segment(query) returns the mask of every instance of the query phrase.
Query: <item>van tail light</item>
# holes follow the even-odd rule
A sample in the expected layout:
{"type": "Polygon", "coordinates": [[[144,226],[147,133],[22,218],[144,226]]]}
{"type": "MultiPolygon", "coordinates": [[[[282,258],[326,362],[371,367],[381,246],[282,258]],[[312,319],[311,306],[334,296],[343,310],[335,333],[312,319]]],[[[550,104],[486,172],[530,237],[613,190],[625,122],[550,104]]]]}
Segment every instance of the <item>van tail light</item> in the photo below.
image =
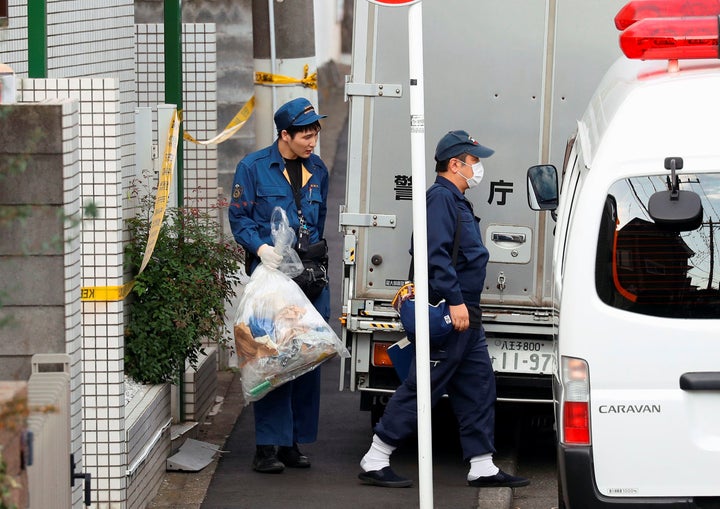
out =
{"type": "Polygon", "coordinates": [[[617,14],[614,19],[615,25],[618,30],[624,30],[636,22],[646,18],[690,17],[693,16],[711,16],[720,14],[720,0],[632,0],[625,5],[617,14]]]}
{"type": "Polygon", "coordinates": [[[583,445],[590,445],[589,430],[589,406],[587,402],[572,402],[566,401],[564,404],[564,442],[568,444],[583,445]]]}
{"type": "Polygon", "coordinates": [[[581,359],[568,357],[562,357],[562,374],[564,390],[563,411],[563,443],[571,445],[590,445],[589,388],[589,374],[587,362],[581,359]]]}

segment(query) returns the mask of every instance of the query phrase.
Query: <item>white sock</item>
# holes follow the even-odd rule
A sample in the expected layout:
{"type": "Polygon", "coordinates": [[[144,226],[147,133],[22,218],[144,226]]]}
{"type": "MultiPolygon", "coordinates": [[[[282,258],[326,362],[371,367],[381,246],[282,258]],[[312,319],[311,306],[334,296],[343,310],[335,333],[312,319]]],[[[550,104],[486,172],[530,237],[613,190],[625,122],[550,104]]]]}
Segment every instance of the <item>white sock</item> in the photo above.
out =
{"type": "Polygon", "coordinates": [[[362,459],[360,463],[361,468],[366,472],[378,470],[389,466],[390,464],[389,460],[392,453],[396,448],[382,441],[377,435],[373,435],[373,442],[370,448],[362,459]]]}
{"type": "Polygon", "coordinates": [[[499,468],[494,464],[491,453],[486,454],[473,457],[470,461],[470,470],[467,476],[467,480],[474,480],[482,477],[493,476],[499,472],[499,468]]]}

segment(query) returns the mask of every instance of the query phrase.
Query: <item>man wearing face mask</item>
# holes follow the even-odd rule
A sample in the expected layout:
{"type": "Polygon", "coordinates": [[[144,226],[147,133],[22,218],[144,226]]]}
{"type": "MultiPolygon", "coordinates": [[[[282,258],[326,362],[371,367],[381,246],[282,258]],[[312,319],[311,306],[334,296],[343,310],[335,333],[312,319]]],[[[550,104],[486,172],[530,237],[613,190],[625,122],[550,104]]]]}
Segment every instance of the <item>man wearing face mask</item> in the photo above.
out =
{"type": "MultiPolygon", "coordinates": [[[[435,182],[426,192],[429,302],[434,304],[444,298],[449,305],[453,329],[439,347],[430,347],[431,402],[433,406],[447,393],[458,421],[464,460],[470,463],[466,484],[475,487],[517,487],[529,485],[530,480],[502,472],[493,462],[494,432],[495,379],[481,321],[480,298],[484,283],[489,253],[482,241],[478,218],[474,216],[472,204],[463,196],[466,190],[479,184],[484,172],[480,159],[490,157],[495,151],[481,145],[464,130],[447,132],[438,143],[435,154],[437,176],[435,182]],[[456,258],[453,254],[456,239],[459,243],[456,258]]],[[[363,483],[384,487],[409,487],[413,482],[396,474],[390,467],[390,455],[401,443],[417,432],[417,381],[414,359],[408,376],[391,398],[381,419],[376,426],[372,444],[360,463],[362,471],[358,476],[363,483]]]]}

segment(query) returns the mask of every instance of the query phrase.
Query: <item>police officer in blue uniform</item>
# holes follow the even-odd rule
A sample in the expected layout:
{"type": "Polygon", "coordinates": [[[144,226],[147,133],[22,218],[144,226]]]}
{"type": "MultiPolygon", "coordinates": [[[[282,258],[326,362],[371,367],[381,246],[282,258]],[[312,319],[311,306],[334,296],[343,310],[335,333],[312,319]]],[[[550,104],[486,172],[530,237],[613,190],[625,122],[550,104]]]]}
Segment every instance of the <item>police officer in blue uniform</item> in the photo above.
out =
{"type": "MultiPolygon", "coordinates": [[[[530,480],[505,473],[494,464],[494,408],[496,396],[494,375],[481,322],[480,298],[484,283],[489,253],[482,241],[478,218],[474,216],[472,204],[463,196],[466,190],[479,184],[484,172],[481,159],[489,157],[494,151],[481,145],[465,131],[457,130],[444,135],[437,145],[435,155],[437,178],[426,194],[428,229],[427,240],[429,299],[432,304],[444,298],[449,305],[453,329],[438,346],[433,346],[430,351],[431,401],[433,407],[446,392],[458,421],[464,459],[470,463],[467,485],[478,487],[516,487],[528,485],[530,480]],[[453,255],[455,241],[460,243],[455,261],[453,255]]],[[[381,419],[376,426],[372,444],[360,463],[362,471],[358,476],[364,483],[384,487],[409,487],[413,482],[396,474],[390,467],[390,456],[397,446],[417,432],[417,381],[414,359],[408,376],[391,398],[381,419]]]]}
{"type": "MultiPolygon", "coordinates": [[[[273,116],[279,137],[272,145],[250,154],[241,160],[236,169],[229,209],[229,219],[234,238],[247,251],[246,269],[249,275],[259,263],[276,269],[283,257],[274,250],[271,234],[271,217],[275,206],[285,209],[289,223],[305,246],[323,242],[328,190],[328,170],[321,158],[314,153],[321,127],[319,120],[326,117],[317,113],[311,103],[305,98],[296,98],[282,105],[273,116]]],[[[275,389],[254,403],[256,452],[252,468],[261,473],[280,473],[285,467],[302,468],[310,467],[310,461],[299,449],[298,444],[314,442],[317,437],[320,391],[320,367],[275,389]]],[[[330,313],[329,286],[326,285],[312,303],[324,319],[328,321],[330,313]]]]}

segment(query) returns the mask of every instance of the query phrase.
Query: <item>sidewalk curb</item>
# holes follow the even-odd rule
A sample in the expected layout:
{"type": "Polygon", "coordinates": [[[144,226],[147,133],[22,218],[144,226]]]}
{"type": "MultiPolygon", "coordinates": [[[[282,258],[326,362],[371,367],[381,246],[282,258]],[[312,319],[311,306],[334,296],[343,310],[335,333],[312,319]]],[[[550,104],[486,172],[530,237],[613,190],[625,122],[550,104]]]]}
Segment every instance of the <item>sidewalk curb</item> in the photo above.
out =
{"type": "MultiPolygon", "coordinates": [[[[150,504],[147,505],[147,509],[200,509],[216,469],[221,452],[213,460],[210,464],[198,472],[189,472],[167,471],[164,476],[160,489],[150,504]]],[[[240,385],[240,373],[235,371],[218,371],[218,380],[217,397],[222,399],[216,412],[206,418],[197,428],[197,436],[192,438],[219,446],[222,452],[236,422],[244,407],[240,385]]]]}
{"type": "Polygon", "coordinates": [[[486,490],[481,489],[478,498],[478,502],[477,509],[509,509],[513,499],[512,488],[491,488],[486,490]]]}
{"type": "MultiPolygon", "coordinates": [[[[479,488],[478,495],[478,504],[476,509],[510,509],[513,498],[513,488],[479,488]]],[[[516,460],[514,456],[506,457],[500,457],[495,459],[495,463],[502,470],[512,475],[516,475],[516,460]]]]}

